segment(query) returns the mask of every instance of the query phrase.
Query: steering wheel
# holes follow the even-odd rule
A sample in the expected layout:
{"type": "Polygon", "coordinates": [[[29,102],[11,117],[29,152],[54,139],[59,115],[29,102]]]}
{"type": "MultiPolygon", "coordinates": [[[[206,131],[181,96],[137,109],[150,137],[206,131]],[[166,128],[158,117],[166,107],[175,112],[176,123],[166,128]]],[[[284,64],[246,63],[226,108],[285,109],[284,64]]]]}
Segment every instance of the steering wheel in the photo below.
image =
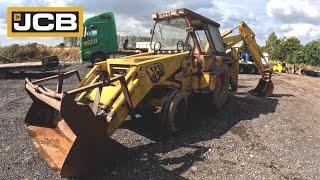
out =
{"type": "Polygon", "coordinates": [[[153,49],[156,51],[160,51],[161,49],[161,42],[158,41],[154,43],[153,49]],[[159,48],[157,49],[156,50],[156,45],[159,44],[159,48]]]}
{"type": "Polygon", "coordinates": [[[193,48],[192,48],[191,44],[187,43],[184,43],[184,46],[183,50],[190,51],[191,52],[193,48]]]}
{"type": "Polygon", "coordinates": [[[184,50],[184,42],[180,40],[180,41],[177,42],[177,51],[179,51],[179,47],[182,47],[181,51],[182,50],[184,50]]]}

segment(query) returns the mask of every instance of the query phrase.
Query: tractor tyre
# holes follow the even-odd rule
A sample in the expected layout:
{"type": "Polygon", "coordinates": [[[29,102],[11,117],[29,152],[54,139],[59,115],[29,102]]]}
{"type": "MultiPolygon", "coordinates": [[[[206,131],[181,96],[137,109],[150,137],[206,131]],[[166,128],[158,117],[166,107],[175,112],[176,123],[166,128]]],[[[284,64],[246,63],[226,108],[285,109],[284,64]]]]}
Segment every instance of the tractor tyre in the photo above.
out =
{"type": "Polygon", "coordinates": [[[181,130],[185,127],[188,116],[188,97],[186,93],[182,91],[178,90],[172,90],[165,98],[165,102],[161,110],[160,115],[160,119],[162,123],[166,128],[166,129],[169,133],[170,134],[174,134],[181,130]]]}
{"type": "Polygon", "coordinates": [[[216,78],[215,85],[215,89],[210,93],[211,99],[210,97],[210,102],[211,108],[212,106],[214,110],[220,110],[225,104],[228,98],[228,92],[229,80],[227,67],[224,65],[220,72],[217,73],[216,78]]]}

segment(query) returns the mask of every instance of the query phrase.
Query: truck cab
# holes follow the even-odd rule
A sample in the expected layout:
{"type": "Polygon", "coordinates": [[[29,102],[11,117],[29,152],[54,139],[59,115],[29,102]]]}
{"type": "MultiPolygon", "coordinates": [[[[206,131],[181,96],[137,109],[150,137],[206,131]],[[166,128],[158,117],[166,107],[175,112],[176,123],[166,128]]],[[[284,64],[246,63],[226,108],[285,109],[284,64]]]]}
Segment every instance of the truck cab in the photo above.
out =
{"type": "Polygon", "coordinates": [[[83,37],[80,44],[80,53],[81,61],[84,62],[88,61],[94,64],[95,62],[102,61],[109,57],[109,55],[114,53],[118,51],[117,34],[115,20],[113,12],[107,12],[87,19],[84,23],[84,32],[83,37]]]}

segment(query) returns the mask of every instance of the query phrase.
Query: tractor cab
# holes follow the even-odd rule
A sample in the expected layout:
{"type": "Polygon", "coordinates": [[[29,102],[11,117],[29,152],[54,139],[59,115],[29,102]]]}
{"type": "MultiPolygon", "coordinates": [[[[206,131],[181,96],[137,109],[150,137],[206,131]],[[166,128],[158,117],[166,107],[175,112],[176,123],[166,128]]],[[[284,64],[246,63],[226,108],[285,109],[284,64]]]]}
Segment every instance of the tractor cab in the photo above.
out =
{"type": "MultiPolygon", "coordinates": [[[[156,54],[167,53],[174,53],[182,51],[190,51],[190,57],[193,61],[194,66],[192,71],[196,73],[203,74],[218,73],[217,70],[220,69],[221,64],[225,63],[226,59],[226,55],[223,42],[221,36],[219,29],[220,25],[214,21],[200,15],[187,9],[177,9],[175,10],[162,12],[153,14],[152,17],[155,22],[152,32],[151,44],[151,48],[156,54]]],[[[208,75],[207,79],[212,82],[214,77],[208,75]]],[[[208,86],[214,84],[208,82],[208,86]]]]}
{"type": "Polygon", "coordinates": [[[219,29],[220,25],[217,23],[207,18],[193,12],[187,9],[177,9],[175,10],[162,12],[153,14],[152,17],[155,22],[152,32],[151,45],[151,49],[157,53],[166,53],[174,51],[179,51],[192,50],[193,53],[199,55],[225,55],[225,51],[219,29]]]}

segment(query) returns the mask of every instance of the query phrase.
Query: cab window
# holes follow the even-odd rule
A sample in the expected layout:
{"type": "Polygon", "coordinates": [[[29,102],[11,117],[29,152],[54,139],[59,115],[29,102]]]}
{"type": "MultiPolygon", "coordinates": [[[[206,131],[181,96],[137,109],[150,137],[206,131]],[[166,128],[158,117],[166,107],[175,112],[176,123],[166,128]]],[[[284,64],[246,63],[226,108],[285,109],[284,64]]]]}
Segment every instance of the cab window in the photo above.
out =
{"type": "Polygon", "coordinates": [[[217,52],[224,53],[225,51],[223,43],[220,32],[218,28],[219,27],[212,26],[214,25],[209,25],[208,27],[212,40],[214,48],[217,52]]]}
{"type": "Polygon", "coordinates": [[[210,45],[209,47],[208,41],[209,43],[205,30],[196,30],[195,32],[198,40],[199,42],[200,47],[202,52],[209,52],[210,50],[210,45]],[[206,46],[208,46],[209,49],[207,49],[206,50],[206,46]]]}

